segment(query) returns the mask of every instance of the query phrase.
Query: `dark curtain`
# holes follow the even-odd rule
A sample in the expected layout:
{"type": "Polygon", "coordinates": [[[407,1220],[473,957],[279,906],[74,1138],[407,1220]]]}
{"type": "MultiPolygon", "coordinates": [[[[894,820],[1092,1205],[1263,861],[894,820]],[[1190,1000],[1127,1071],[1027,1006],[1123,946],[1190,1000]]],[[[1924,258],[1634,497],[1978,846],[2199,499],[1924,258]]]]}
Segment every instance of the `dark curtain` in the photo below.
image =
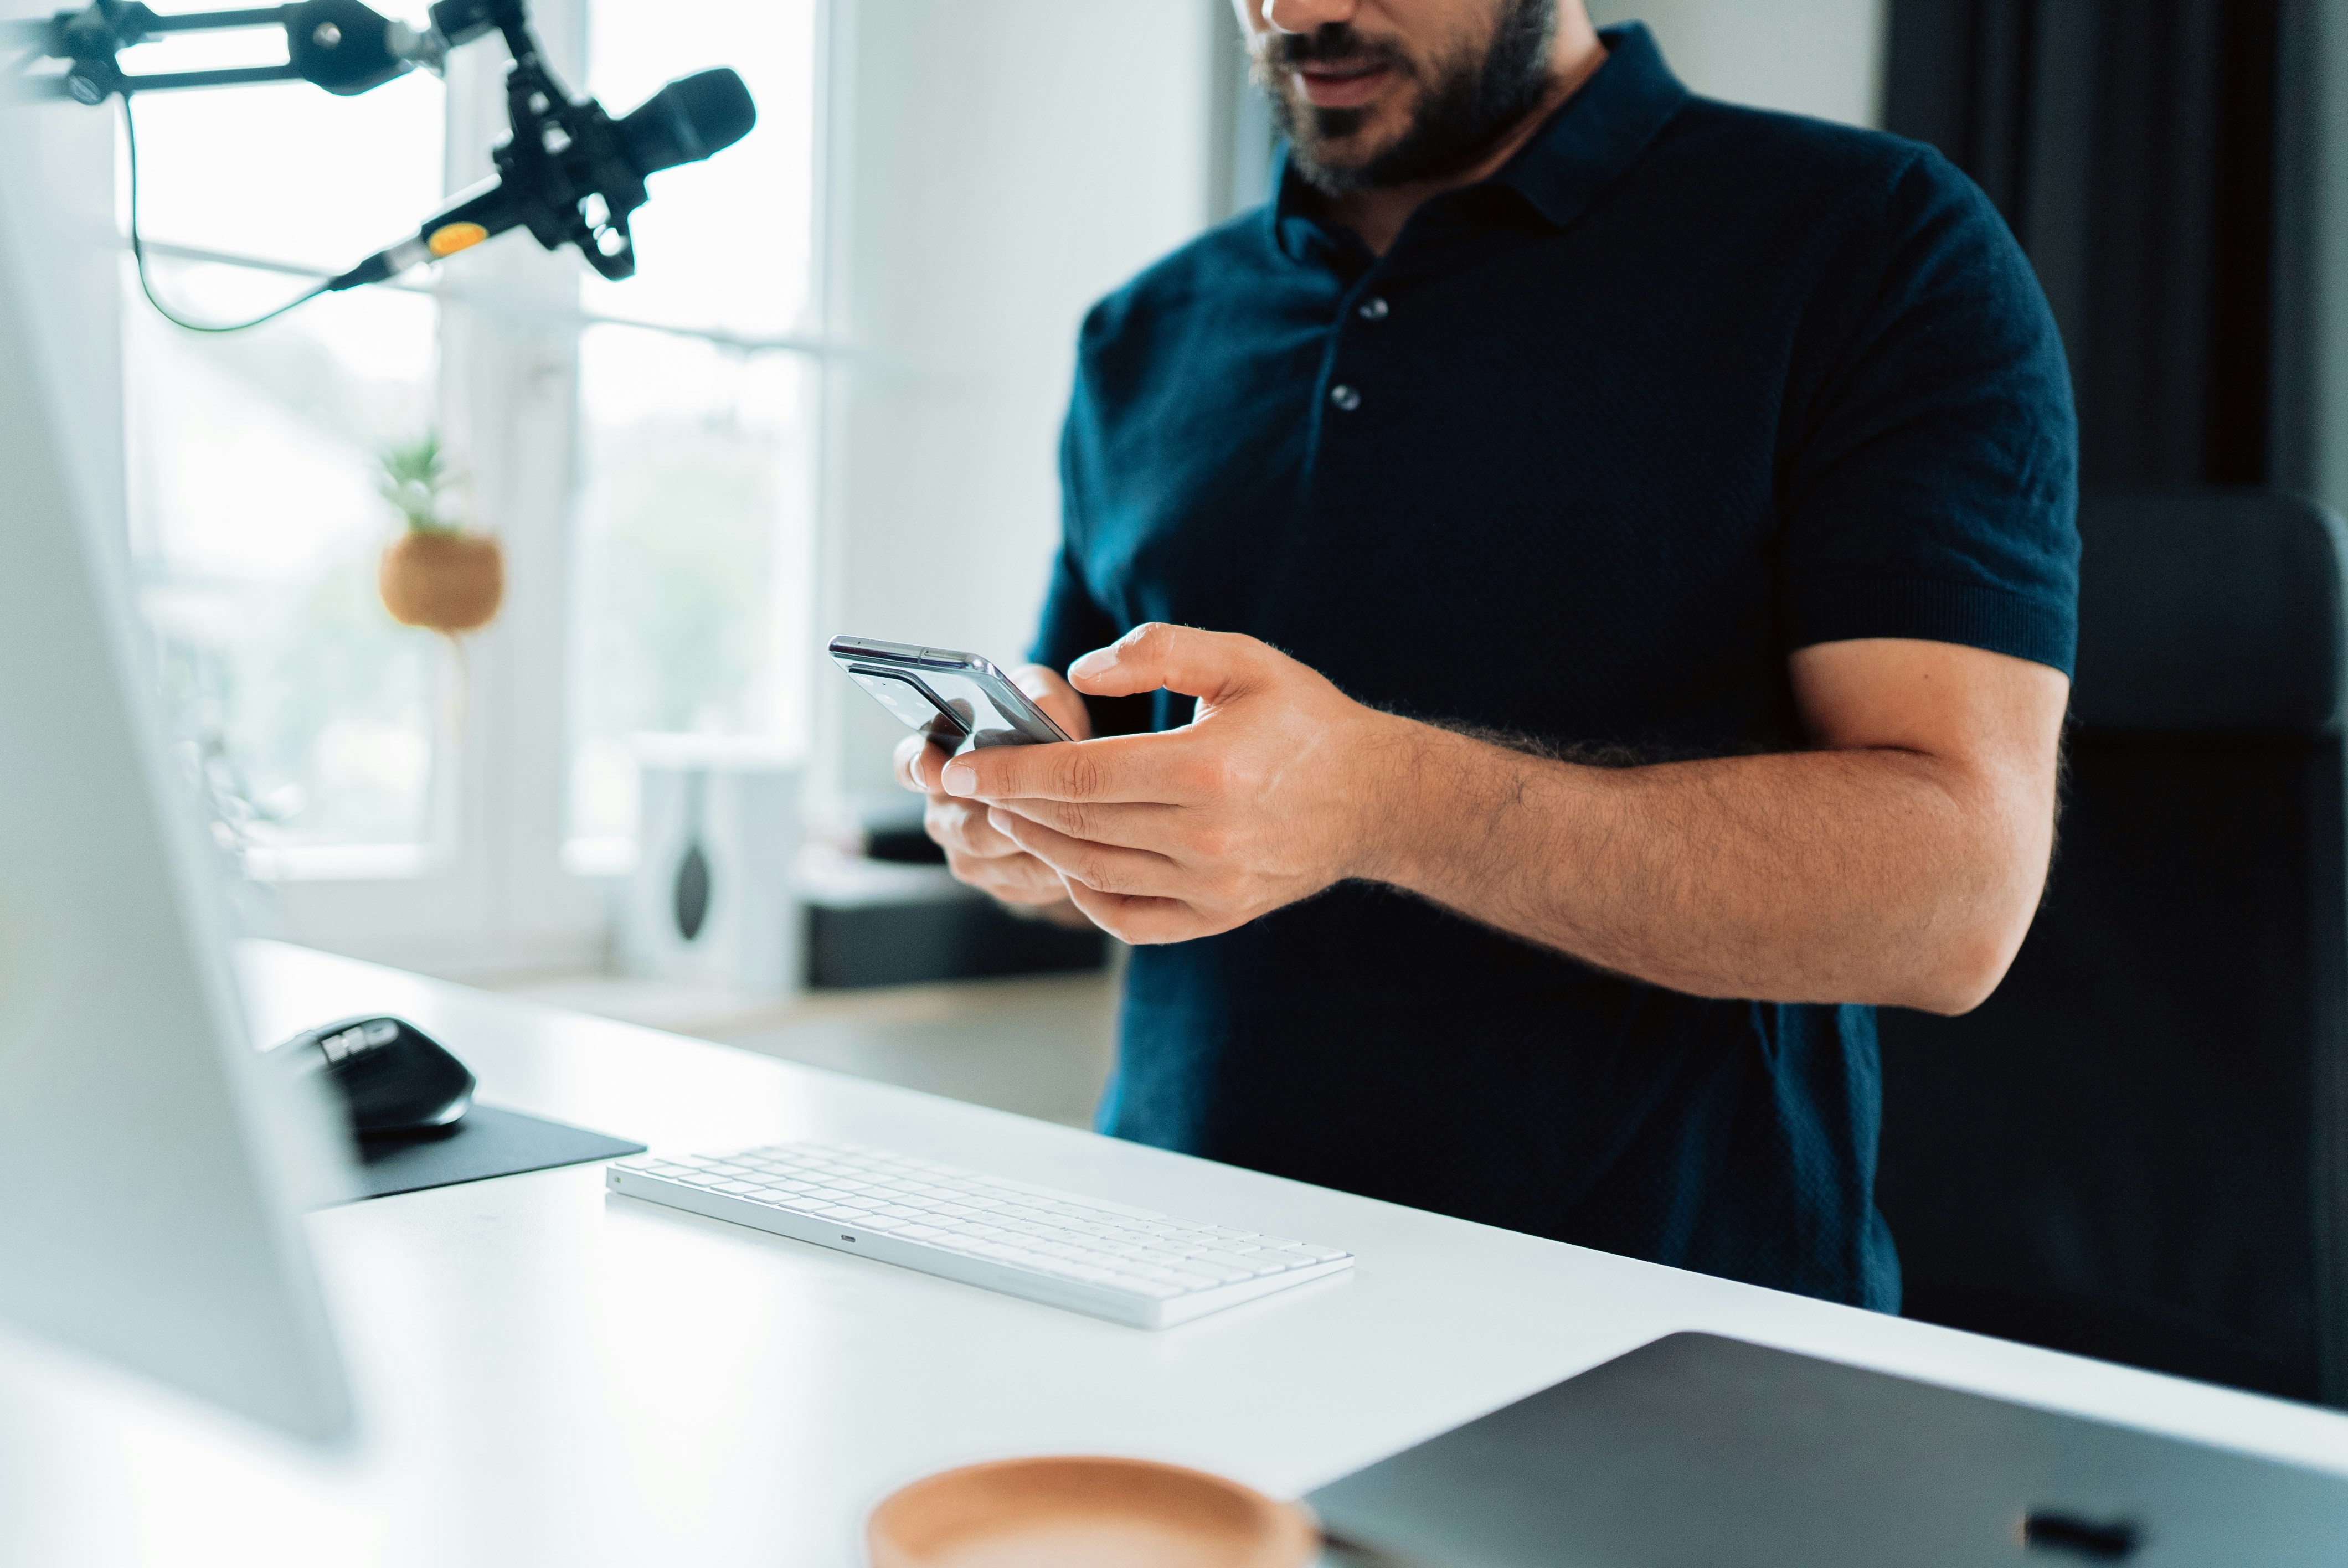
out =
{"type": "Polygon", "coordinates": [[[2037,268],[2070,354],[2081,424],[2083,486],[2094,489],[2202,484],[2302,486],[2307,479],[2293,317],[2298,307],[2294,137],[2299,98],[2286,42],[2299,24],[2296,0],[1892,0],[1884,88],[1885,128],[1933,144],[1981,184],[2003,213],[2037,268]]]}
{"type": "Polygon", "coordinates": [[[2341,1174],[2343,951],[2342,767],[2336,714],[2297,727],[2204,710],[2156,722],[2110,707],[2115,691],[2179,692],[2178,629],[2201,616],[2234,652],[2278,647],[2276,675],[2228,687],[2230,703],[2341,661],[2339,540],[2322,515],[2253,493],[2197,494],[2203,486],[2308,492],[2314,482],[2318,0],[1891,0],[1882,117],[1888,129],[1934,144],[1985,189],[2028,251],[2063,330],[2080,415],[2083,488],[2108,494],[2085,505],[2081,682],[2072,718],[2066,813],[2049,897],[2003,987],[1978,1012],[1952,1020],[1885,1010],[1881,1204],[1909,1268],[1908,1311],[1933,1321],[2348,1408],[2348,1320],[2341,1293],[2348,1187],[2341,1174]],[[2319,546],[2308,561],[2260,569],[2259,550],[2295,531],[2319,546]],[[2260,594],[2305,579],[2317,610],[2277,615],[2260,594]]]}

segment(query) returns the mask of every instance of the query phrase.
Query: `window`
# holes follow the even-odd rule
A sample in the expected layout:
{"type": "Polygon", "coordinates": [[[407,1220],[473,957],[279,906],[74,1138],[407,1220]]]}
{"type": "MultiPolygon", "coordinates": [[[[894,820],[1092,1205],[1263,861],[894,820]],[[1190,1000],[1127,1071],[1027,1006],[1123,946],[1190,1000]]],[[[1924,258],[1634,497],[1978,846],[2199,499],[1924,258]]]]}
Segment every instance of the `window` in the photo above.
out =
{"type": "Polygon", "coordinates": [[[623,859],[636,815],[630,734],[663,731],[765,735],[804,745],[812,543],[809,521],[819,378],[811,347],[815,64],[818,19],[813,0],[712,0],[687,30],[664,24],[675,13],[658,0],[597,0],[591,13],[590,79],[598,99],[620,111],[701,65],[701,37],[724,37],[760,109],[760,127],[717,161],[667,171],[635,227],[640,275],[621,284],[586,276],[582,296],[592,313],[666,329],[594,324],[580,343],[582,494],[576,531],[569,818],[572,864],[606,866],[623,859]]]}
{"type": "Polygon", "coordinates": [[[613,325],[590,327],[580,354],[584,481],[578,528],[571,816],[574,859],[591,865],[633,834],[636,806],[629,735],[650,731],[804,737],[809,502],[815,377],[798,354],[747,353],[698,339],[613,325]]]}
{"type": "MultiPolygon", "coordinates": [[[[614,284],[514,233],[398,284],[320,299],[254,331],[209,338],[169,326],[128,289],[124,312],[126,405],[137,583],[184,740],[200,753],[250,873],[270,886],[263,924],[282,935],[446,972],[585,962],[601,954],[608,901],[590,876],[625,866],[634,825],[633,733],[687,730],[804,742],[814,456],[825,351],[815,303],[818,0],[706,0],[686,28],[658,0],[541,0],[532,19],[561,78],[623,115],[672,77],[722,63],[741,71],[759,108],[757,128],[709,163],[660,172],[633,222],[640,275],[614,284]],[[436,427],[457,455],[473,519],[504,544],[510,595],[502,623],[459,643],[394,624],[375,596],[376,561],[395,524],[376,489],[379,451],[436,427]]],[[[392,240],[486,167],[480,152],[504,135],[503,50],[492,37],[457,52],[447,87],[418,72],[348,100],[298,84],[141,97],[137,102],[141,215],[157,288],[180,314],[221,320],[253,313],[392,240]]],[[[150,69],[266,59],[277,40],[268,30],[168,40],[150,69]]],[[[425,6],[376,4],[419,24],[425,6]]]]}
{"type": "MultiPolygon", "coordinates": [[[[256,869],[319,868],[414,868],[430,840],[443,651],[393,626],[374,601],[371,570],[384,525],[373,477],[376,448],[433,423],[438,314],[429,297],[386,292],[326,299],[249,333],[207,337],[170,327],[139,300],[126,270],[125,404],[136,579],[185,733],[211,758],[213,786],[244,829],[256,869]]],[[[203,260],[256,252],[290,266],[368,253],[386,239],[386,216],[437,201],[443,119],[438,85],[409,77],[347,103],[299,84],[138,99],[143,230],[168,243],[152,266],[157,289],[182,315],[223,320],[257,313],[304,286],[298,274],[203,260]]],[[[252,34],[191,39],[189,53],[230,65],[254,59],[252,34]]]]}
{"type": "Polygon", "coordinates": [[[242,339],[191,340],[135,303],[126,312],[126,425],[130,443],[136,580],[185,735],[204,749],[224,804],[242,822],[258,868],[281,873],[310,852],[373,848],[374,856],[310,856],[310,866],[412,866],[434,836],[431,801],[447,649],[392,623],[376,599],[373,570],[384,531],[372,455],[383,444],[431,423],[436,312],[429,299],[391,293],[335,298],[242,339]]]}

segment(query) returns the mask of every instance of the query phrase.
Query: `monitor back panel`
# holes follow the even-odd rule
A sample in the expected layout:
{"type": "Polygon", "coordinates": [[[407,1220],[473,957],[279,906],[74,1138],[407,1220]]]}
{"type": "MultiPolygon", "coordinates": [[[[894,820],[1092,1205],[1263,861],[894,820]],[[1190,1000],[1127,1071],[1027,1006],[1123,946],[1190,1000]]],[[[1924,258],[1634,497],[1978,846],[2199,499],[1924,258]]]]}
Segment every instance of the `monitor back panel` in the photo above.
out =
{"type": "Polygon", "coordinates": [[[124,589],[122,518],[106,501],[120,488],[90,466],[112,444],[73,428],[103,404],[83,383],[113,374],[103,333],[77,343],[68,267],[114,269],[113,249],[79,243],[72,220],[45,209],[38,117],[88,112],[76,104],[0,104],[0,1321],[122,1363],[299,1434],[328,1438],[347,1427],[345,1389],[298,1224],[298,1204],[328,1180],[336,1156],[314,1109],[265,1071],[246,1039],[223,953],[216,877],[188,789],[165,749],[124,589]]]}

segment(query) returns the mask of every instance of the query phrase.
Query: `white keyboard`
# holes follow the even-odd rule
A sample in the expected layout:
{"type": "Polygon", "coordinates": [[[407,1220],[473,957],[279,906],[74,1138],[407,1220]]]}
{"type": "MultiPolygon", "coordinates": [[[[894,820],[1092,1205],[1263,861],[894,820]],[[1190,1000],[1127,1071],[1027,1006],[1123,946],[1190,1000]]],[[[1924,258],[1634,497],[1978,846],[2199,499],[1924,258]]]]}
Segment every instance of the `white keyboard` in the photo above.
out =
{"type": "Polygon", "coordinates": [[[608,1166],[607,1186],[622,1194],[1140,1327],[1162,1327],[1352,1266],[1350,1253],[1241,1230],[1228,1229],[858,1146],[795,1142],[722,1155],[634,1158],[608,1166]]]}

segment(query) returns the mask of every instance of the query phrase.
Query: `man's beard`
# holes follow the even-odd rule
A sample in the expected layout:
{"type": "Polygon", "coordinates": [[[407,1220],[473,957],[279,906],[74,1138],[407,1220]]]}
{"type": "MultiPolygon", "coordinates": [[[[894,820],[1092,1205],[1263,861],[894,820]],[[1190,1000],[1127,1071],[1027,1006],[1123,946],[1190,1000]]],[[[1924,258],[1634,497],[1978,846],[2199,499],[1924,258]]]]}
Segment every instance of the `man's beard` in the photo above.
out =
{"type": "Polygon", "coordinates": [[[1469,49],[1424,67],[1391,45],[1365,38],[1346,23],[1327,24],[1310,33],[1276,36],[1269,40],[1257,67],[1278,125],[1290,144],[1291,167],[1318,190],[1332,196],[1447,177],[1471,166],[1540,105],[1550,84],[1549,52],[1556,20],[1556,0],[1503,0],[1493,36],[1479,56],[1469,49]],[[1392,145],[1365,162],[1349,165],[1329,161],[1330,149],[1360,130],[1369,117],[1365,108],[1317,108],[1303,99],[1290,73],[1294,66],[1313,62],[1375,63],[1419,80],[1423,92],[1408,127],[1392,145]]]}

